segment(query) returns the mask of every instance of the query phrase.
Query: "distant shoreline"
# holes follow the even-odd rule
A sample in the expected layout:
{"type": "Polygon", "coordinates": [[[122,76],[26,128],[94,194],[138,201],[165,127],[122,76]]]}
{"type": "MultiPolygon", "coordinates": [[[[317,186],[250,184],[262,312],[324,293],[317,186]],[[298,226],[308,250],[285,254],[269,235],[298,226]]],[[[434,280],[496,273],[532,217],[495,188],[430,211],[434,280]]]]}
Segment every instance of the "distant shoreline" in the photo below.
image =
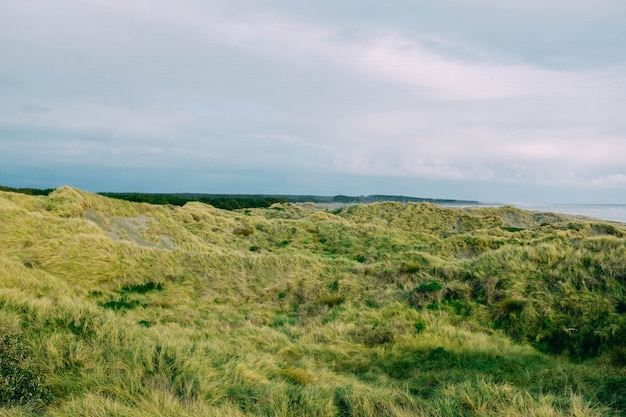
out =
{"type": "MultiPolygon", "coordinates": [[[[183,205],[191,201],[197,201],[212,205],[216,207],[230,210],[259,207],[268,207],[272,204],[282,202],[298,204],[310,203],[320,205],[332,210],[354,204],[367,204],[383,202],[418,203],[429,203],[451,207],[499,207],[508,205],[529,211],[548,212],[583,216],[608,221],[626,223],[626,204],[565,204],[549,203],[537,204],[482,202],[475,200],[444,199],[389,195],[348,196],[344,195],[326,196],[306,195],[264,194],[189,193],[98,192],[103,196],[130,201],[163,204],[183,205]]],[[[32,195],[48,195],[56,189],[16,188],[0,186],[0,191],[6,191],[32,195]]]]}

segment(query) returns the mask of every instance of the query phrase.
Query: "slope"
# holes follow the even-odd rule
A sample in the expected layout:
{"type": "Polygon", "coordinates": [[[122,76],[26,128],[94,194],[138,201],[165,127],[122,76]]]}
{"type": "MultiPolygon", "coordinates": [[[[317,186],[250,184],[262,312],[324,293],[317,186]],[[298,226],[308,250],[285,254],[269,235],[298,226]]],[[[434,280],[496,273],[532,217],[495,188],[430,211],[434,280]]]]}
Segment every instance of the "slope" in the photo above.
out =
{"type": "Polygon", "coordinates": [[[223,211],[201,203],[189,203],[182,207],[129,203],[62,186],[47,196],[28,196],[0,191],[0,333],[2,344],[0,391],[1,412],[7,415],[172,416],[382,416],[466,416],[477,415],[597,416],[625,414],[626,275],[624,226],[565,215],[530,213],[513,208],[445,209],[432,204],[390,203],[351,206],[331,213],[305,205],[276,204],[266,209],[223,211]]]}

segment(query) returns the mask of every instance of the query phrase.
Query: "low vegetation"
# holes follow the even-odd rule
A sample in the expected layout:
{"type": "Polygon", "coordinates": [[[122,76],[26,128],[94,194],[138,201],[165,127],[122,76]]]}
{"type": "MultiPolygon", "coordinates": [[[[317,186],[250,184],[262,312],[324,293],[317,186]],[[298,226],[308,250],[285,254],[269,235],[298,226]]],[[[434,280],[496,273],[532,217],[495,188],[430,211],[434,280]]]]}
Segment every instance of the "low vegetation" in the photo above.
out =
{"type": "Polygon", "coordinates": [[[512,208],[445,208],[429,203],[381,203],[349,206],[331,212],[312,205],[277,202],[268,207],[224,210],[196,201],[179,206],[130,202],[62,187],[46,195],[27,195],[11,191],[0,192],[0,415],[25,416],[490,416],[626,416],[626,225],[548,213],[532,213],[512,208]]]}

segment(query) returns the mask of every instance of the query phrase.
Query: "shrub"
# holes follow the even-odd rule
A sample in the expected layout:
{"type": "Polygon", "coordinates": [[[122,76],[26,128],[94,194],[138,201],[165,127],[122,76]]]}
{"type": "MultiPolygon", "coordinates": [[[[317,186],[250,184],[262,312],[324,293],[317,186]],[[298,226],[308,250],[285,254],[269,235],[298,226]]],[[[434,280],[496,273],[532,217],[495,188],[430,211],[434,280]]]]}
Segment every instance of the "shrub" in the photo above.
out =
{"type": "Polygon", "coordinates": [[[23,341],[19,335],[12,333],[4,333],[0,338],[0,406],[29,405],[33,407],[40,407],[48,403],[51,399],[50,393],[43,381],[43,377],[39,375],[36,369],[27,362],[28,353],[23,341]]]}
{"type": "Polygon", "coordinates": [[[410,305],[415,308],[420,308],[426,305],[439,303],[441,301],[442,293],[442,285],[437,282],[427,282],[421,284],[413,290],[408,299],[410,305]]]}
{"type": "Polygon", "coordinates": [[[99,304],[104,308],[114,310],[120,310],[133,309],[141,306],[146,307],[139,300],[127,298],[126,296],[123,296],[118,299],[111,300],[107,302],[99,304]]]}
{"type": "Polygon", "coordinates": [[[145,294],[152,291],[163,291],[163,284],[156,282],[148,282],[144,284],[132,285],[125,286],[121,288],[121,294],[130,293],[145,294]]]}
{"type": "Polygon", "coordinates": [[[441,284],[437,282],[426,282],[428,283],[423,283],[418,286],[415,290],[415,292],[424,293],[440,291],[442,288],[441,284]]]}
{"type": "Polygon", "coordinates": [[[480,279],[475,279],[470,284],[472,288],[472,297],[477,299],[479,301],[487,304],[491,304],[500,300],[505,297],[504,285],[504,281],[496,276],[491,275],[480,279]]]}
{"type": "Polygon", "coordinates": [[[472,290],[469,284],[464,282],[454,281],[446,284],[445,288],[443,290],[443,298],[447,300],[469,300],[471,297],[472,290]]]}
{"type": "Polygon", "coordinates": [[[254,229],[251,228],[246,226],[241,226],[234,229],[233,232],[236,235],[247,237],[254,233],[254,229]]]}
{"type": "Polygon", "coordinates": [[[520,314],[524,309],[528,301],[516,296],[504,299],[496,304],[493,310],[493,315],[494,319],[497,323],[502,324],[512,319],[512,316],[516,316],[520,314]]]}
{"type": "Polygon", "coordinates": [[[400,268],[400,272],[411,274],[419,272],[422,268],[423,267],[419,264],[414,262],[404,262],[400,268]]]}
{"type": "Polygon", "coordinates": [[[414,322],[413,326],[416,333],[421,333],[426,330],[427,326],[427,324],[424,320],[420,319],[414,322]]]}
{"type": "Polygon", "coordinates": [[[394,332],[386,325],[380,326],[376,324],[369,328],[360,328],[350,332],[350,335],[357,341],[369,347],[372,347],[389,343],[394,340],[394,332]]]}

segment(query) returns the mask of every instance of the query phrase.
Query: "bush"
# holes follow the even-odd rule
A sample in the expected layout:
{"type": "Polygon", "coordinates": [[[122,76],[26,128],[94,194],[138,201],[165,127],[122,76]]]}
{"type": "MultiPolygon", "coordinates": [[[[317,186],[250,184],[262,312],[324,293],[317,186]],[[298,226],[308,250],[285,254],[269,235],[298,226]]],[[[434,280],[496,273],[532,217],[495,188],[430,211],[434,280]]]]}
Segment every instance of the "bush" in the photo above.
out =
{"type": "Polygon", "coordinates": [[[422,265],[419,264],[414,262],[404,262],[400,268],[400,272],[411,274],[417,273],[422,269],[422,265]]]}
{"type": "Polygon", "coordinates": [[[443,298],[447,300],[468,300],[471,298],[472,288],[468,283],[456,281],[454,281],[446,284],[443,290],[443,298]]]}
{"type": "Polygon", "coordinates": [[[527,301],[519,297],[509,297],[504,299],[496,304],[493,309],[493,317],[497,324],[503,325],[509,321],[509,320],[516,319],[518,315],[522,313],[527,303],[527,301]]]}
{"type": "Polygon", "coordinates": [[[144,284],[132,285],[128,285],[121,288],[121,294],[130,293],[145,294],[149,292],[156,291],[163,291],[163,284],[158,282],[148,282],[144,284]]]}
{"type": "Polygon", "coordinates": [[[357,341],[369,347],[372,347],[389,343],[394,340],[394,332],[386,325],[380,326],[376,324],[371,327],[363,327],[350,332],[350,335],[357,341]]]}
{"type": "Polygon", "coordinates": [[[0,338],[0,406],[29,405],[33,407],[40,407],[48,403],[51,398],[48,388],[44,385],[42,376],[38,374],[34,368],[27,363],[28,353],[23,341],[19,335],[12,333],[4,333],[0,338]]]}
{"type": "Polygon", "coordinates": [[[420,308],[425,305],[432,304],[437,304],[441,301],[442,293],[442,285],[437,282],[427,282],[421,284],[413,290],[408,299],[410,305],[415,308],[420,308]]]}
{"type": "Polygon", "coordinates": [[[442,290],[442,287],[440,283],[436,282],[426,282],[428,283],[423,283],[418,286],[415,290],[417,292],[422,293],[433,292],[442,290]]]}
{"type": "Polygon", "coordinates": [[[254,233],[254,231],[252,228],[245,226],[241,226],[234,229],[233,232],[236,235],[247,237],[254,233]]]}

